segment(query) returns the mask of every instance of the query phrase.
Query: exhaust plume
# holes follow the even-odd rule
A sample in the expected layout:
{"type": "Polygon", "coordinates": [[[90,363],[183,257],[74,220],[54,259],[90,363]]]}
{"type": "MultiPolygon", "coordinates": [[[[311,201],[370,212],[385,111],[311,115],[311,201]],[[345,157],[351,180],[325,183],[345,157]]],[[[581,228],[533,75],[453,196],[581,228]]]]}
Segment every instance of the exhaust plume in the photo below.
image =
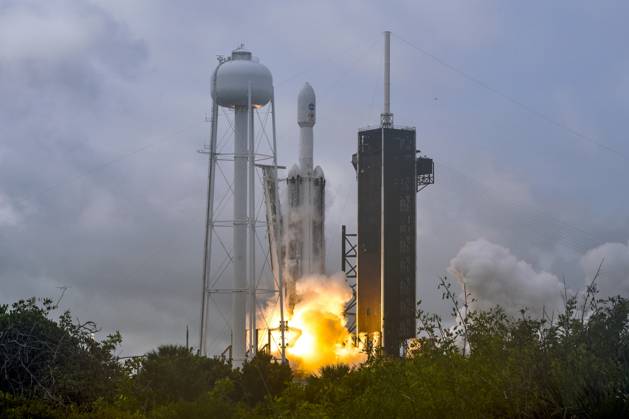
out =
{"type": "Polygon", "coordinates": [[[621,295],[625,296],[629,295],[629,242],[625,244],[621,243],[611,243],[606,243],[588,251],[581,259],[581,265],[584,271],[586,284],[588,286],[602,261],[603,263],[599,277],[596,282],[598,288],[602,297],[608,297],[617,295],[621,295]]]}
{"type": "MultiPolygon", "coordinates": [[[[288,331],[286,335],[287,351],[287,357],[293,368],[304,373],[316,373],[321,367],[340,363],[354,365],[366,360],[366,355],[358,348],[353,345],[352,338],[346,327],[344,312],[345,305],[352,297],[351,289],[347,285],[343,274],[339,273],[329,277],[322,275],[313,275],[299,279],[296,283],[296,303],[293,310],[288,319],[288,331]]],[[[266,316],[274,325],[279,323],[279,307],[268,307],[266,316]]],[[[272,351],[276,354],[280,352],[279,344],[280,342],[279,331],[273,331],[272,351]]]]}
{"type": "Polygon", "coordinates": [[[543,310],[550,313],[561,308],[562,300],[563,285],[555,275],[544,271],[538,272],[529,263],[518,259],[506,248],[483,239],[479,239],[465,244],[458,253],[450,262],[448,272],[456,278],[461,284],[465,283],[467,291],[474,300],[470,304],[473,309],[486,309],[499,305],[512,314],[517,314],[522,308],[526,308],[534,315],[541,315],[543,310]]]}

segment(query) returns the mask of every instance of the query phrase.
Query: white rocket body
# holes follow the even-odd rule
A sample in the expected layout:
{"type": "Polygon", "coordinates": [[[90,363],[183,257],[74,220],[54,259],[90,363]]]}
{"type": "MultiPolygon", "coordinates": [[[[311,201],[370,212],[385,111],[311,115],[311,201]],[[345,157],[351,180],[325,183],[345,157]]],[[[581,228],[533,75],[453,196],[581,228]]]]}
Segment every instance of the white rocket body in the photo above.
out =
{"type": "Polygon", "coordinates": [[[300,137],[299,160],[300,167],[302,171],[309,172],[313,170],[313,127],[316,121],[316,96],[310,84],[306,83],[299,93],[298,98],[297,121],[300,128],[300,137]]]}
{"type": "Polygon", "coordinates": [[[313,169],[313,128],[316,121],[316,99],[314,91],[307,82],[299,93],[298,98],[297,120],[300,130],[299,164],[292,167],[289,172],[287,180],[288,198],[288,213],[286,218],[285,259],[285,272],[288,306],[290,312],[297,302],[296,285],[300,278],[314,274],[323,274],[325,270],[325,247],[324,226],[325,204],[325,178],[322,169],[318,166],[313,169]]]}

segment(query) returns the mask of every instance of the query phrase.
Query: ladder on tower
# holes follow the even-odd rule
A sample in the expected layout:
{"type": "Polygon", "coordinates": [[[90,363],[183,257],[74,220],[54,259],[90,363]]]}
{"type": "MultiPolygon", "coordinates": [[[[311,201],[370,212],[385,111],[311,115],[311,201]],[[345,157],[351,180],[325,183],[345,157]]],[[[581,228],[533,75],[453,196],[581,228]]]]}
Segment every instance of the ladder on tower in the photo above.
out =
{"type": "Polygon", "coordinates": [[[345,225],[342,225],[341,250],[341,266],[342,270],[345,274],[347,284],[352,289],[352,296],[351,300],[347,302],[344,311],[344,315],[347,321],[346,326],[348,330],[353,336],[355,340],[357,336],[356,319],[356,289],[357,267],[357,233],[348,233],[345,225]]]}

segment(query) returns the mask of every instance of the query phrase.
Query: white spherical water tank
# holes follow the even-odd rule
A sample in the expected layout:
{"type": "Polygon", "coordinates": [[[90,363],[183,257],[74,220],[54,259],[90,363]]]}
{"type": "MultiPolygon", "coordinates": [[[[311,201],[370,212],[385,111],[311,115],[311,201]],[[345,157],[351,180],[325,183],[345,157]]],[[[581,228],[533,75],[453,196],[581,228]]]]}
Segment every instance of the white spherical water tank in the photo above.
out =
{"type": "Polygon", "coordinates": [[[252,59],[252,53],[242,48],[232,51],[231,59],[218,66],[214,74],[215,80],[212,87],[212,97],[220,106],[227,107],[246,107],[248,104],[248,99],[249,85],[251,85],[251,97],[252,105],[258,107],[266,105],[271,99],[273,95],[273,85],[271,73],[267,67],[252,59]]]}

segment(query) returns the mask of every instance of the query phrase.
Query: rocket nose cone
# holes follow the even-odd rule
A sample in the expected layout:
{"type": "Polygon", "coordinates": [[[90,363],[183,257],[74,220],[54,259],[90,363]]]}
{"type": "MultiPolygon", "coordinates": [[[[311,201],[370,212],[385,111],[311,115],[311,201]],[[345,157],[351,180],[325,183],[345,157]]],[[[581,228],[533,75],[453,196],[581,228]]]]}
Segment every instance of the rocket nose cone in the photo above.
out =
{"type": "Polygon", "coordinates": [[[302,88],[299,93],[299,100],[310,101],[314,103],[315,99],[315,94],[314,90],[311,85],[307,82],[306,82],[302,88]]]}
{"type": "Polygon", "coordinates": [[[298,95],[298,123],[300,127],[312,127],[316,121],[316,98],[314,90],[310,84],[306,82],[304,86],[300,91],[298,95]]]}

